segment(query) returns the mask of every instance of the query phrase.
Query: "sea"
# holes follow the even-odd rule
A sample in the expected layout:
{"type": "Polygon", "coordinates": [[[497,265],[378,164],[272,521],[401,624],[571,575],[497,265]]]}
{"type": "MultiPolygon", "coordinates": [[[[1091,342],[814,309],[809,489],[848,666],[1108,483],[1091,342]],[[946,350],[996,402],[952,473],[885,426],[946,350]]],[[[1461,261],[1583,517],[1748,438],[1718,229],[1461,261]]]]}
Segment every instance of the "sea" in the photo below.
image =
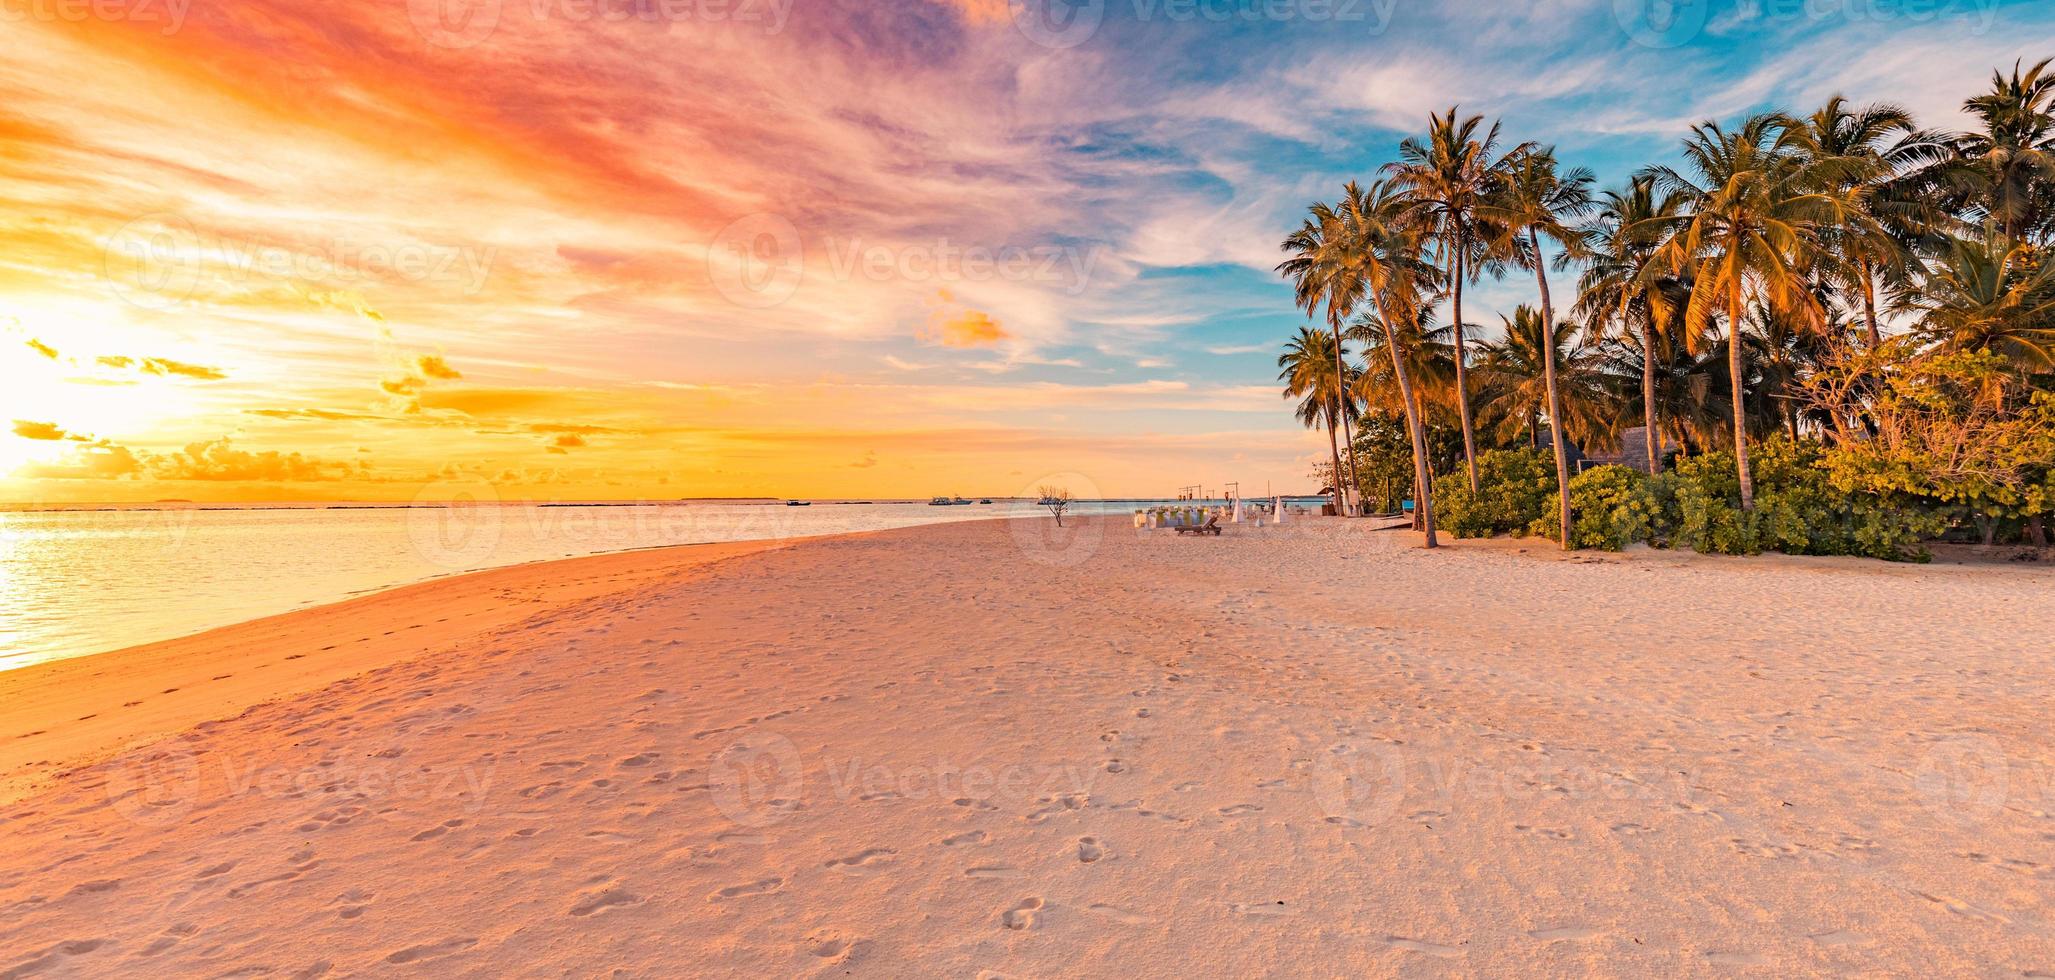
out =
{"type": "MultiPolygon", "coordinates": [[[[538,561],[683,544],[769,540],[1001,517],[1048,518],[1032,501],[1000,500],[988,505],[932,506],[925,502],[817,502],[797,508],[779,502],[487,503],[444,505],[175,505],[0,511],[0,670],[163,640],[447,575],[538,561]]],[[[1070,514],[1124,514],[1168,500],[1078,501],[1070,514]]]]}

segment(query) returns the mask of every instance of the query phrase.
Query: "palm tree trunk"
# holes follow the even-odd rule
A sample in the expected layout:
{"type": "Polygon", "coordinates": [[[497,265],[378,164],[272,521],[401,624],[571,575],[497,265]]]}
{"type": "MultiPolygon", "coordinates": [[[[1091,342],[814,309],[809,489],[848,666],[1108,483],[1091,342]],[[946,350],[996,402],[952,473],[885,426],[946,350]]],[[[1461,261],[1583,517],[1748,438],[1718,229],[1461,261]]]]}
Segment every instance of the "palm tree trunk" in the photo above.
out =
{"type": "Polygon", "coordinates": [[[1868,260],[1862,260],[1859,268],[1862,284],[1865,324],[1870,348],[1874,350],[1881,345],[1881,337],[1876,314],[1874,281],[1868,260]]]}
{"type": "Polygon", "coordinates": [[[1662,453],[1655,398],[1654,330],[1652,311],[1644,320],[1642,327],[1642,339],[1644,358],[1642,386],[1644,399],[1644,425],[1646,437],[1648,464],[1648,473],[1652,476],[1660,472],[1662,453]]]}
{"type": "Polygon", "coordinates": [[[1743,308],[1741,286],[1738,270],[1729,269],[1728,323],[1729,362],[1735,453],[1742,512],[1753,511],[1754,496],[1747,446],[1747,417],[1744,393],[1742,343],[1741,333],[1743,308]]]}
{"type": "Polygon", "coordinates": [[[1336,440],[1336,426],[1334,409],[1330,407],[1327,412],[1327,427],[1330,440],[1332,488],[1338,514],[1343,513],[1344,499],[1342,495],[1342,473],[1340,455],[1336,440]]]}
{"type": "Polygon", "coordinates": [[[1404,402],[1415,465],[1416,495],[1416,516],[1424,533],[1424,547],[1432,549],[1438,546],[1432,506],[1432,492],[1424,428],[1421,421],[1421,412],[1402,356],[1400,343],[1381,294],[1373,291],[1379,316],[1386,334],[1387,346],[1393,361],[1394,375],[1404,402]]]}
{"type": "MultiPolygon", "coordinates": [[[[1331,317],[1330,322],[1334,333],[1337,401],[1343,437],[1343,446],[1348,464],[1347,482],[1351,488],[1355,482],[1355,456],[1353,444],[1353,435],[1348,402],[1353,396],[1349,393],[1343,353],[1343,342],[1339,318],[1331,317]]],[[[1339,516],[1349,517],[1348,493],[1340,491],[1337,509],[1339,516]]],[[[1337,460],[1335,476],[1338,491],[1343,485],[1343,475],[1337,460]]]]}
{"type": "Polygon", "coordinates": [[[1451,263],[1452,307],[1452,318],[1457,396],[1469,486],[1473,495],[1478,492],[1479,483],[1471,406],[1468,398],[1465,330],[1462,314],[1463,282],[1466,271],[1467,228],[1459,224],[1451,263]]]}
{"type": "Polygon", "coordinates": [[[1544,375],[1558,483],[1560,514],[1560,545],[1563,550],[1575,550],[1572,531],[1573,521],[1565,445],[1564,422],[1560,404],[1556,372],[1555,322],[1552,313],[1552,301],[1537,234],[1530,227],[1529,235],[1534,254],[1535,268],[1541,298],[1544,375]]]}

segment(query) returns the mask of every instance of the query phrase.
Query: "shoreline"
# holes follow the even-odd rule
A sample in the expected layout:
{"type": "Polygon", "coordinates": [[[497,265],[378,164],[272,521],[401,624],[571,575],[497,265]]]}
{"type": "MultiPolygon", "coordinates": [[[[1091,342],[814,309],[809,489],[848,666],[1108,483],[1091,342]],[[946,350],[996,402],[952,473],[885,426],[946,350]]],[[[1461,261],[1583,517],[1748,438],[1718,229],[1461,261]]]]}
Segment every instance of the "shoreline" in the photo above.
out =
{"type": "Polygon", "coordinates": [[[726,560],[814,541],[876,532],[851,532],[795,538],[650,546],[439,574],[190,634],[0,670],[0,804],[20,798],[57,772],[93,761],[114,749],[238,714],[256,705],[309,693],[352,675],[434,654],[436,650],[510,628],[543,611],[697,572],[726,560]],[[490,591],[502,602],[494,612],[474,611],[456,617],[432,615],[438,606],[475,601],[490,591]],[[383,629],[382,616],[406,625],[383,629]],[[354,638],[323,643],[332,634],[349,634],[354,638]]]}

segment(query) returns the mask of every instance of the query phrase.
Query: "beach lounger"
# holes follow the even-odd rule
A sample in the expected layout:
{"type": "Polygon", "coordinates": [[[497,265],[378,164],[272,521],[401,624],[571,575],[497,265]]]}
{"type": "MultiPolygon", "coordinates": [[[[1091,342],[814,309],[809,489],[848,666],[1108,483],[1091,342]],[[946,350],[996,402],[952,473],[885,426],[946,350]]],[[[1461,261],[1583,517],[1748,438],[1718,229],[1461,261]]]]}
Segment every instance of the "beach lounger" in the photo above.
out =
{"type": "Polygon", "coordinates": [[[1219,519],[1218,515],[1212,515],[1204,525],[1184,526],[1176,526],[1175,530],[1180,536],[1188,533],[1201,535],[1210,534],[1217,536],[1223,532],[1218,523],[1219,519]]]}

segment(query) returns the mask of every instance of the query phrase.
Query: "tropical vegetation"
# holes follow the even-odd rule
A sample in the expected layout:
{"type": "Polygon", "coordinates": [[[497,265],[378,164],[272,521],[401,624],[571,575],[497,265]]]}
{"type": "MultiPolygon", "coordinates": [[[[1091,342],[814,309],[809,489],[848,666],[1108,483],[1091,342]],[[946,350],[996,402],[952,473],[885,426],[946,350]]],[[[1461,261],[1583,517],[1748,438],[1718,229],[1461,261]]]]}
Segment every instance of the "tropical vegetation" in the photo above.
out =
{"type": "Polygon", "coordinates": [[[1988,90],[1964,101],[1968,132],[1922,129],[1905,109],[1832,98],[1809,114],[1775,111],[1692,126],[1673,160],[1645,166],[1611,189],[1540,141],[1510,142],[1502,124],[1452,108],[1430,117],[1425,136],[1403,140],[1376,182],[1347,184],[1334,202],[1313,204],[1278,267],[1310,319],[1279,360],[1280,380],[1304,424],[1328,431],[1335,504],[1346,513],[1395,510],[1407,500],[1430,548],[1437,534],[1540,533],[1569,547],[1621,548],[1638,540],[1726,553],[1785,552],[1917,558],[1935,536],[2044,545],[2055,496],[2055,59],[1994,72],[1988,90]],[[1465,290],[1487,277],[1525,279],[1533,299],[1488,326],[1464,318],[1465,290]]]}

